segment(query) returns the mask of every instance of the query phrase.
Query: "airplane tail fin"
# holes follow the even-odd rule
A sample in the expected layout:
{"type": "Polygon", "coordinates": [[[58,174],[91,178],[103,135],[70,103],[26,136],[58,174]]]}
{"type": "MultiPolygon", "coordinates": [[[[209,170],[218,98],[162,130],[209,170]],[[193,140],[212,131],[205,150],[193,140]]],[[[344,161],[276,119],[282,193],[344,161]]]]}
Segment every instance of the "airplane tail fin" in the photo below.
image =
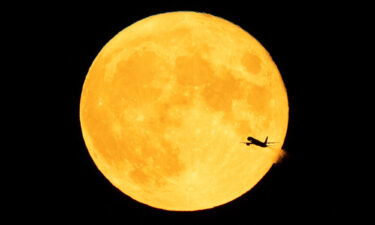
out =
{"type": "Polygon", "coordinates": [[[268,135],[265,140],[265,144],[267,144],[268,139],[268,135]]]}

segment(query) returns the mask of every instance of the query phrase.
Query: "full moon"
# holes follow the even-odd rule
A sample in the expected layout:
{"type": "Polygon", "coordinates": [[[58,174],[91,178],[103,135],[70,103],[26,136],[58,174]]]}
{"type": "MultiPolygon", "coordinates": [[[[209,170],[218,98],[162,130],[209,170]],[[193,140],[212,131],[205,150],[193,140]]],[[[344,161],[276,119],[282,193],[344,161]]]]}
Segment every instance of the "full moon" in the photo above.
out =
{"type": "Polygon", "coordinates": [[[256,39],[238,26],[224,19],[209,14],[193,12],[172,12],[150,16],[135,23],[124,29],[106,44],[97,56],[91,66],[84,82],[80,104],[80,120],[84,140],[90,155],[101,173],[117,188],[132,199],[155,208],[176,211],[192,211],[212,208],[229,202],[239,197],[251,189],[263,177],[282,154],[282,148],[288,125],[288,102],[286,90],[281,76],[269,53],[256,39]],[[262,148],[255,145],[247,146],[243,143],[249,135],[262,141],[268,136],[270,141],[279,142],[270,147],[262,148]]]}

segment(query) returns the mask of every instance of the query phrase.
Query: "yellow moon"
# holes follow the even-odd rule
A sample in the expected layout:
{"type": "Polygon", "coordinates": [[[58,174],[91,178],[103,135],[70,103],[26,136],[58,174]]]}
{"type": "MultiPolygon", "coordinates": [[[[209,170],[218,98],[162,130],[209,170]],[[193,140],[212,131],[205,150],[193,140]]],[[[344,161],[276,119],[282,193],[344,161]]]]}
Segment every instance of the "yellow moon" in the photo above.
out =
{"type": "Polygon", "coordinates": [[[135,23],[124,29],[105,45],[93,62],[86,77],[83,87],[80,105],[80,119],[84,140],[89,152],[97,167],[114,186],[135,200],[156,208],[177,211],[190,211],[206,209],[224,204],[237,198],[251,189],[267,172],[278,159],[288,126],[288,103],[286,91],[280,73],[269,54],[256,39],[238,26],[221,18],[204,13],[188,12],[172,12],[150,16],[135,23]],[[268,135],[270,140],[278,142],[271,148],[263,148],[256,146],[247,146],[240,142],[245,141],[248,135],[263,141],[268,135]]]}

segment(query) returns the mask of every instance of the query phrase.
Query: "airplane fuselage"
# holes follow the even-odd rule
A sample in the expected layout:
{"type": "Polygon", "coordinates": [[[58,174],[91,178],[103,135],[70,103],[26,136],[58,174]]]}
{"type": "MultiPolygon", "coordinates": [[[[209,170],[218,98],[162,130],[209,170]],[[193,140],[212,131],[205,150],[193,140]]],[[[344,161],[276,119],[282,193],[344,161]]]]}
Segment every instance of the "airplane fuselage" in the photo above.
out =
{"type": "Polygon", "coordinates": [[[262,147],[268,147],[266,140],[265,142],[262,142],[254,138],[250,137],[248,137],[247,140],[252,144],[262,147]]]}

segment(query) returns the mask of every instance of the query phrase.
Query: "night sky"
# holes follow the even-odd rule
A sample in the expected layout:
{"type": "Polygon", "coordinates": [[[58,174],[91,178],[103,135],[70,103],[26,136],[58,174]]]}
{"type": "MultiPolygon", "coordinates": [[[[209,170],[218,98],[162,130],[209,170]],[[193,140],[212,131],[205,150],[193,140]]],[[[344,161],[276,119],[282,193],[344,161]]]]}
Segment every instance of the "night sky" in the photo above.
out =
{"type": "Polygon", "coordinates": [[[28,100],[23,104],[29,104],[29,117],[25,119],[31,124],[25,128],[31,135],[27,155],[32,155],[38,159],[31,164],[24,174],[24,185],[30,185],[26,192],[21,185],[19,207],[28,212],[26,217],[69,224],[79,221],[84,223],[95,222],[106,224],[255,224],[298,222],[333,222],[343,218],[341,209],[345,203],[342,199],[344,192],[340,187],[340,180],[343,175],[337,164],[342,146],[337,145],[351,134],[343,135],[342,131],[350,122],[340,106],[347,102],[348,93],[344,89],[347,78],[338,68],[344,64],[336,55],[343,55],[342,46],[347,43],[338,35],[343,29],[350,30],[354,25],[349,23],[339,6],[315,5],[297,5],[293,7],[268,4],[251,6],[229,1],[224,4],[183,3],[147,4],[121,6],[95,5],[95,8],[57,5],[40,6],[38,10],[30,11],[18,26],[27,37],[25,44],[32,48],[27,53],[35,62],[32,72],[24,73],[25,81],[21,85],[31,89],[29,93],[34,102],[28,100]],[[88,154],[81,132],[79,120],[79,102],[83,83],[89,67],[99,51],[111,38],[124,28],[141,19],[154,14],[179,10],[205,12],[221,17],[238,25],[255,37],[268,50],[279,69],[288,92],[290,116],[288,130],[284,145],[287,155],[283,162],[274,166],[252,190],[236,200],[213,209],[194,212],[172,212],[155,209],[137,202],[117,190],[98,170],[88,154]]]}

